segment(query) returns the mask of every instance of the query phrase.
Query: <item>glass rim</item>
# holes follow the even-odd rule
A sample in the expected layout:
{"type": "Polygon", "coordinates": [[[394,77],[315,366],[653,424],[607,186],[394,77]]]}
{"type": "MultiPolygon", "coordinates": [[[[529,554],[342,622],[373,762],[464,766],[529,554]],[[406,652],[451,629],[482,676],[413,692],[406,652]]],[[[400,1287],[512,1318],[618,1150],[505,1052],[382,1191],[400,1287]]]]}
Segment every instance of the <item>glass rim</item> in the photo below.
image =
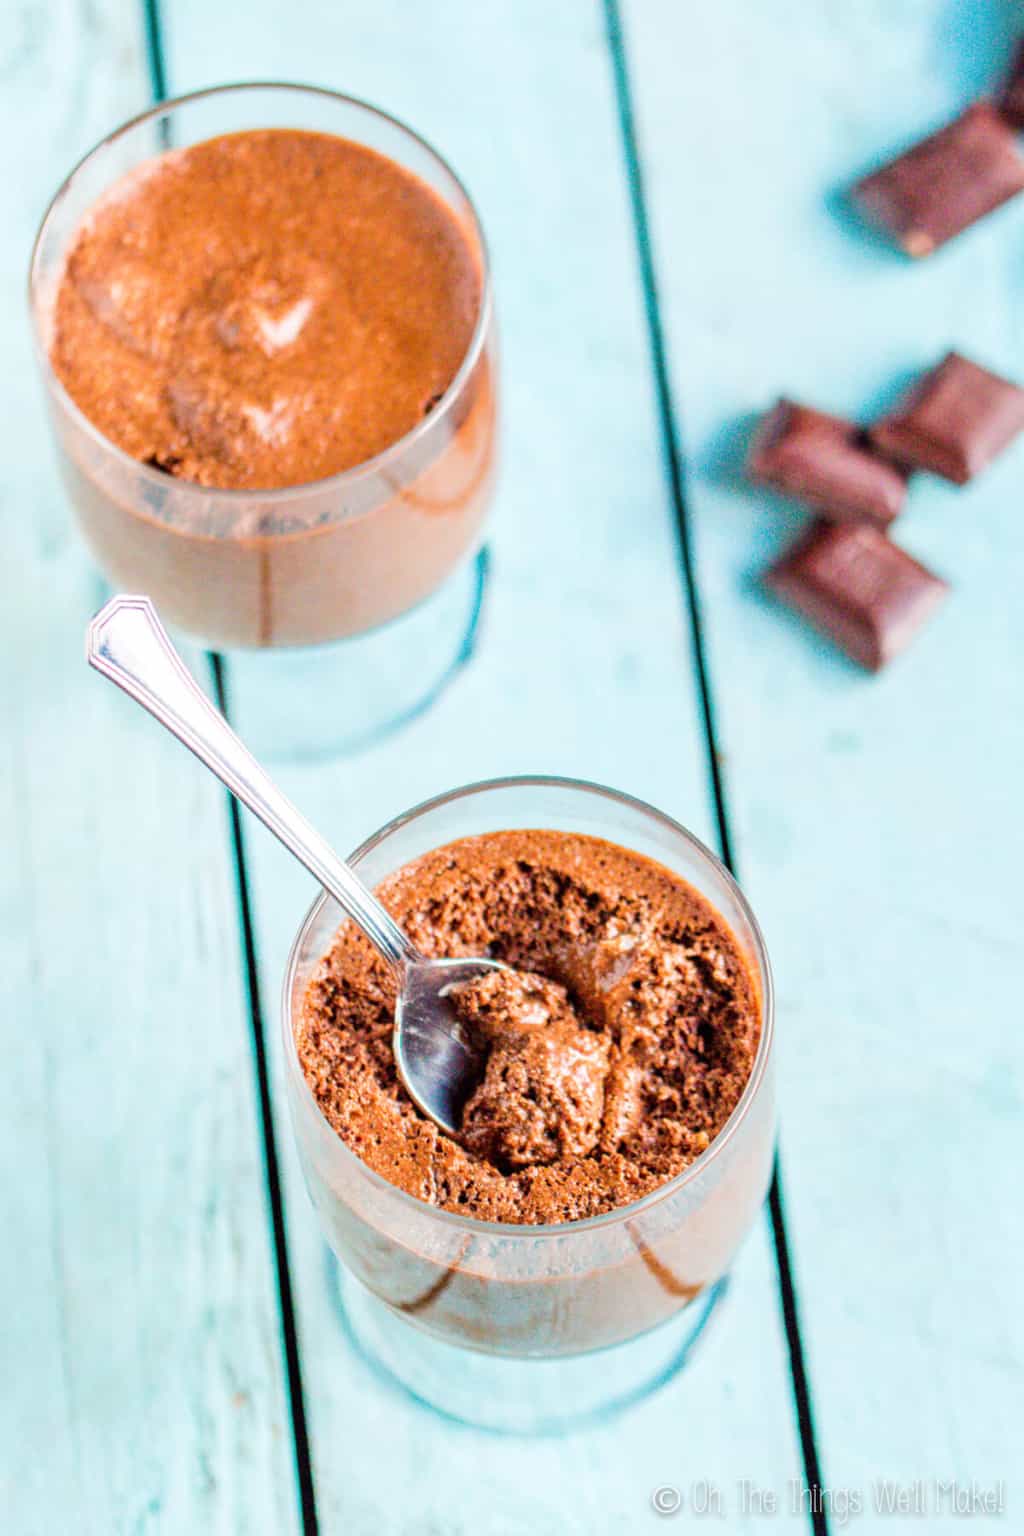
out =
{"type": "Polygon", "coordinates": [[[110,146],[148,122],[207,98],[262,91],[291,93],[320,98],[353,107],[396,128],[426,152],[454,184],[467,205],[480,252],[481,292],[474,329],[462,362],[435,407],[400,438],[370,458],[336,474],[286,487],[248,488],[207,487],[191,480],[173,479],[179,493],[192,493],[227,508],[257,499],[289,502],[329,488],[341,489],[382,470],[412,448],[450,412],[479,361],[491,326],[494,299],[490,256],[484,229],[475,203],[464,182],[434,145],[399,117],[359,97],[324,87],[283,80],[246,80],[210,86],[168,98],[133,116],[107,133],[78,159],[48,201],[31,248],[27,286],[33,345],[39,365],[49,388],[83,433],[130,472],[139,474],[143,482],[166,492],[169,475],[132,457],[105,435],[78,406],[56,374],[41,335],[36,311],[37,267],[43,241],[58,206],[86,165],[110,146]]]}
{"type": "Polygon", "coordinates": [[[695,1180],[713,1164],[746,1119],[764,1079],[774,1038],[774,986],[770,962],[760,924],[734,876],[710,848],[680,823],[646,801],[592,781],[558,775],[514,775],[468,783],[425,800],[397,815],[363,841],[347,858],[354,865],[398,830],[439,808],[486,791],[520,788],[567,789],[593,795],[639,812],[680,838],[709,865],[731,893],[750,929],[761,986],[761,1027],[757,1052],[741,1096],[719,1132],[704,1151],[673,1178],[637,1200],[591,1217],[543,1224],[488,1221],[439,1208],[403,1190],[365,1163],[332,1127],[320,1107],[298,1060],[291,1002],[301,948],[311,928],[327,903],[335,899],[322,890],[308,908],[289,951],[282,991],[282,1018],[287,1071],[297,1074],[303,1099],[340,1151],[344,1162],[350,1160],[373,1184],[416,1212],[475,1235],[528,1240],[593,1231],[641,1216],[695,1180]]]}

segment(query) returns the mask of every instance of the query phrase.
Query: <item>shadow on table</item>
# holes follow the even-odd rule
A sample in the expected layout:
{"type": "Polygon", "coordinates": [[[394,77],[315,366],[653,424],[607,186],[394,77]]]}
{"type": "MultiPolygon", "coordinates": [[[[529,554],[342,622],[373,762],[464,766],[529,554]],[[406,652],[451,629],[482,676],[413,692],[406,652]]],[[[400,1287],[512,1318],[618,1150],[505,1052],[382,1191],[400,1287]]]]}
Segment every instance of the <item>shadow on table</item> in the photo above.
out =
{"type": "Polygon", "coordinates": [[[1017,0],[948,0],[935,23],[934,50],[937,67],[956,87],[963,97],[964,104],[975,97],[994,93],[1006,72],[1016,40],[1024,33],[1024,13],[1017,0]]]}

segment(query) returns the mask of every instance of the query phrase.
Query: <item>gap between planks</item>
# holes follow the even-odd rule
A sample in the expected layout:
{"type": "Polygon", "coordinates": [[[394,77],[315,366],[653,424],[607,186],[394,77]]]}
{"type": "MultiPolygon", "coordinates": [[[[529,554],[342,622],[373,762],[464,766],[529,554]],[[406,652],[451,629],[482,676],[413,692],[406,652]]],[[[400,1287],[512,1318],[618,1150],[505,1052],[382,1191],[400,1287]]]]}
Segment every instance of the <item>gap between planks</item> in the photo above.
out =
{"type": "MultiPolygon", "coordinates": [[[[732,874],[737,874],[716,726],[686,488],[685,464],[678,425],[678,415],[670,382],[640,151],[637,137],[626,48],[618,0],[603,0],[607,40],[611,61],[651,355],[665,472],[676,524],[681,575],[692,641],[696,686],[704,732],[707,766],[721,857],[732,874]]],[[[809,1506],[809,1516],[814,1536],[828,1536],[828,1518],[825,1506],[809,1376],[800,1326],[798,1299],[786,1221],[779,1160],[776,1153],[768,1204],[769,1216],[809,1506]]]]}
{"type": "MultiPolygon", "coordinates": [[[[675,518],[682,585],[693,648],[695,678],[719,848],[725,865],[736,874],[725,786],[720,766],[714,708],[685,484],[685,468],[668,370],[642,169],[635,125],[625,40],[617,0],[602,0],[641,279],[666,477],[675,518]]],[[[245,980],[258,1091],[298,1489],[304,1532],[316,1536],[318,1526],[293,1295],[288,1258],[283,1196],[270,1097],[264,1024],[243,830],[236,800],[228,795],[240,930],[246,969],[245,980]]],[[[779,1166],[776,1158],[768,1206],[806,1483],[810,1498],[810,1520],[815,1536],[828,1536],[809,1376],[807,1371],[779,1166]]],[[[153,100],[163,100],[168,92],[159,0],[141,0],[153,100]]],[[[228,716],[230,703],[225,659],[215,652],[209,657],[217,706],[228,716]]]]}
{"type": "MultiPolygon", "coordinates": [[[[318,1536],[318,1522],[291,1275],[288,1256],[284,1202],[270,1092],[264,1020],[243,832],[238,801],[227,791],[239,926],[245,967],[244,979],[257,1091],[284,1360],[291,1421],[294,1465],[304,1536],[318,1536]]],[[[154,103],[165,99],[168,94],[160,0],[141,0],[148,67],[154,103]]],[[[213,651],[208,654],[216,706],[230,719],[226,663],[221,655],[213,651]]]]}

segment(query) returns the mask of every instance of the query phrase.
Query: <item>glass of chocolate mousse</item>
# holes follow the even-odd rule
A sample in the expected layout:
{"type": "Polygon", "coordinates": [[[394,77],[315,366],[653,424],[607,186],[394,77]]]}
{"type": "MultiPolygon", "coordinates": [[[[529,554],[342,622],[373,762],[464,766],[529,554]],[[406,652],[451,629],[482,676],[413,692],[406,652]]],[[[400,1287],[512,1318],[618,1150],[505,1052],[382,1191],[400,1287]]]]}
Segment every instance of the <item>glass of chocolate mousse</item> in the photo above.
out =
{"type": "Polygon", "coordinates": [[[722,864],[681,826],[645,804],[597,786],[566,780],[521,777],[469,786],[428,802],[393,821],[363,844],[351,860],[426,954],[486,954],[515,968],[466,1000],[465,1021],[487,1041],[486,1066],[466,1102],[458,1141],[424,1118],[400,1085],[392,1052],[394,979],[328,896],[314,902],[292,947],[283,996],[285,1083],[305,1180],[339,1268],[344,1317],[355,1344],[417,1397],[452,1417],[499,1430],[552,1433],[640,1398],[678,1371],[723,1294],[733,1256],[755,1219],[769,1184],[774,1134],[773,989],[763,939],[745,899],[722,864]]]}
{"type": "MultiPolygon", "coordinates": [[[[483,232],[469,196],[447,164],[410,128],[362,102],[313,87],[255,84],[219,87],[162,104],[118,129],[82,160],[57,192],[44,218],[30,264],[30,303],[61,467],[86,542],[115,587],[149,594],[168,623],[218,649],[263,651],[255,678],[262,696],[278,657],[288,688],[300,678],[286,648],[333,648],[343,697],[316,671],[310,707],[360,733],[359,712],[400,713],[460,650],[484,568],[473,568],[493,490],[496,452],[496,346],[490,278],[483,232]],[[380,657],[365,638],[388,625],[380,657]]],[[[300,717],[291,731],[297,742],[320,735],[300,717]]]]}

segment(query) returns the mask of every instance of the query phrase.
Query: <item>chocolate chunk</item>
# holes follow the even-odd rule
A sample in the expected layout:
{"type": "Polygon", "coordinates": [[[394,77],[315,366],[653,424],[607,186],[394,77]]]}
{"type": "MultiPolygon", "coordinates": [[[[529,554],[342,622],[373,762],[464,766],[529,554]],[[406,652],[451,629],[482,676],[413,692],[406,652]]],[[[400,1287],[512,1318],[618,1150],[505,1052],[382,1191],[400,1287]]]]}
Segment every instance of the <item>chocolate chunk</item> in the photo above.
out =
{"type": "Polygon", "coordinates": [[[891,236],[910,257],[924,257],[1024,189],[1024,159],[1019,152],[1012,128],[989,101],[978,101],[952,123],[856,184],[851,195],[865,216],[891,236]]]}
{"type": "Polygon", "coordinates": [[[1013,57],[1009,74],[996,101],[997,107],[1003,119],[1016,129],[1024,129],[1024,38],[1019,43],[1013,57]]]}
{"type": "Polygon", "coordinates": [[[866,524],[832,524],[820,519],[766,572],[765,581],[770,589],[836,642],[852,658],[870,671],[877,671],[903,649],[948,591],[948,585],[923,567],[877,529],[866,524]]]}
{"type": "Polygon", "coordinates": [[[831,520],[867,521],[884,528],[900,513],[906,493],[906,472],[872,450],[860,428],[843,419],[782,399],[765,415],[752,444],[747,466],[749,478],[807,502],[831,520]]]}
{"type": "Polygon", "coordinates": [[[965,484],[987,466],[1024,427],[1024,389],[953,352],[915,385],[894,411],[870,428],[870,439],[884,452],[910,467],[927,469],[958,484],[965,484]]]}

